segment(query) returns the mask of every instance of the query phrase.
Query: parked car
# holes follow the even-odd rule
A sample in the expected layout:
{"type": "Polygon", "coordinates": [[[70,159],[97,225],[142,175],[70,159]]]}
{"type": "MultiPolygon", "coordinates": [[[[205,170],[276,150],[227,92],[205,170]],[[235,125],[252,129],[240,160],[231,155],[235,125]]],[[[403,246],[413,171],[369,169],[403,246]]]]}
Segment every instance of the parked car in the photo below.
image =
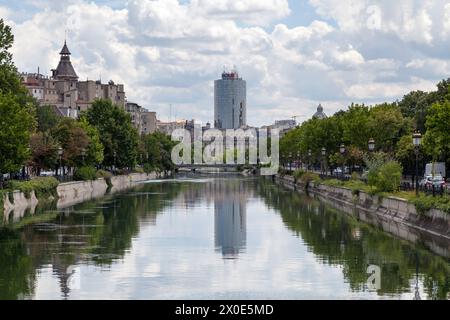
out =
{"type": "Polygon", "coordinates": [[[40,176],[42,177],[46,177],[53,176],[56,174],[52,171],[41,171],[40,176]]]}
{"type": "Polygon", "coordinates": [[[420,182],[420,186],[426,189],[432,189],[433,187],[433,185],[436,190],[442,189],[441,188],[445,189],[446,187],[446,183],[444,179],[441,175],[437,175],[431,176],[433,175],[428,175],[421,181],[420,182]]]}

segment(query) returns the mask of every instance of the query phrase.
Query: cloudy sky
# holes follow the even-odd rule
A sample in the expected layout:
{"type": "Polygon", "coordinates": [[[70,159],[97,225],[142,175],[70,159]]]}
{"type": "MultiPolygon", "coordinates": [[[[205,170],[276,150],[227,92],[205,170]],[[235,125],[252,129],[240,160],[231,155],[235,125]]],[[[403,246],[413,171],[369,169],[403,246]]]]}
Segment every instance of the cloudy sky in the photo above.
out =
{"type": "Polygon", "coordinates": [[[396,100],[412,89],[432,90],[437,82],[450,76],[450,0],[378,0],[153,0],[99,0],[95,1],[75,0],[24,0],[20,1],[0,0],[0,14],[13,28],[16,42],[13,51],[16,63],[21,71],[36,72],[38,65],[42,73],[47,74],[57,65],[66,30],[68,43],[74,66],[80,78],[111,80],[125,84],[128,99],[158,113],[159,119],[168,120],[172,108],[172,118],[195,118],[204,122],[213,120],[213,80],[219,78],[224,66],[236,66],[240,74],[247,82],[247,122],[252,125],[271,124],[274,120],[297,116],[300,121],[311,117],[318,103],[323,103],[326,113],[333,113],[353,102],[373,103],[396,100]]]}

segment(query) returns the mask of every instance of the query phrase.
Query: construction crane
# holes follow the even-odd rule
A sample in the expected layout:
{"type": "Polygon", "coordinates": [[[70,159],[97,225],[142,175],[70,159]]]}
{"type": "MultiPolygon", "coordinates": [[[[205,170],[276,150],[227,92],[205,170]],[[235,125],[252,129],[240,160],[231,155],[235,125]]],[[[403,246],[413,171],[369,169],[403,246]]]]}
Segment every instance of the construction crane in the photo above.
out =
{"type": "Polygon", "coordinates": [[[297,121],[297,117],[302,117],[305,115],[295,115],[291,117],[296,123],[297,121]]]}

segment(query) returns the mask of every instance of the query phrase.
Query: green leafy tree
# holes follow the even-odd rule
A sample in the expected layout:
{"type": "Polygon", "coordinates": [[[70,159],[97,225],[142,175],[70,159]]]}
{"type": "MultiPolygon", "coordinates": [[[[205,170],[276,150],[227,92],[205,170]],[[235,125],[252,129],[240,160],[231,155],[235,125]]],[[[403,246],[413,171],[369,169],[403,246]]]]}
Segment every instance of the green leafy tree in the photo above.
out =
{"type": "Polygon", "coordinates": [[[403,97],[403,98],[398,104],[403,116],[413,119],[415,129],[424,132],[425,128],[425,121],[427,109],[428,109],[431,97],[428,93],[421,91],[412,91],[403,97]]]}
{"type": "Polygon", "coordinates": [[[107,166],[111,166],[115,165],[120,168],[126,168],[124,167],[134,168],[137,161],[139,148],[138,143],[139,136],[131,121],[131,117],[123,109],[118,106],[113,104],[110,100],[96,100],[90,108],[82,114],[81,118],[86,120],[89,124],[97,129],[100,135],[100,141],[104,148],[104,159],[103,164],[107,166]]]}
{"type": "Polygon", "coordinates": [[[12,94],[6,94],[0,93],[0,174],[5,173],[18,171],[29,158],[30,155],[29,142],[31,132],[32,116],[29,109],[20,105],[12,94]]]}
{"type": "Polygon", "coordinates": [[[60,120],[60,118],[55,112],[53,108],[53,107],[45,105],[46,106],[43,106],[37,107],[36,111],[37,119],[37,129],[42,132],[46,132],[51,129],[57,126],[60,120]]]}
{"type": "Polygon", "coordinates": [[[414,146],[412,140],[412,134],[408,134],[401,137],[398,142],[396,148],[395,158],[401,163],[406,172],[413,174],[415,169],[415,151],[414,146]]]}
{"type": "Polygon", "coordinates": [[[89,124],[86,118],[81,118],[78,123],[79,125],[85,132],[89,138],[89,143],[86,150],[85,165],[98,165],[102,163],[104,158],[104,148],[101,142],[100,132],[93,126],[89,124]]]}
{"type": "MultiPolygon", "coordinates": [[[[373,139],[374,137],[376,144],[380,147],[377,149],[387,152],[393,153],[396,145],[402,135],[411,131],[410,121],[405,120],[398,105],[385,103],[372,107],[370,110],[370,114],[371,120],[368,125],[370,129],[370,134],[373,139]]],[[[367,140],[366,144],[365,148],[367,148],[367,140]]]]}
{"type": "Polygon", "coordinates": [[[432,156],[435,161],[440,159],[449,161],[450,153],[450,101],[444,101],[446,102],[434,104],[430,109],[426,121],[426,128],[427,130],[424,136],[424,145],[426,152],[432,156]]]}
{"type": "Polygon", "coordinates": [[[0,19],[0,91],[5,94],[8,93],[12,93],[16,94],[19,92],[25,93],[25,91],[20,84],[20,80],[17,74],[17,70],[13,63],[12,55],[9,51],[12,46],[14,41],[14,37],[11,31],[11,27],[5,24],[3,19],[0,19]]]}
{"type": "Polygon", "coordinates": [[[53,137],[57,140],[63,151],[62,159],[65,166],[74,167],[82,165],[82,151],[87,149],[89,145],[90,140],[87,134],[76,120],[69,118],[63,118],[56,127],[52,129],[52,133],[53,137]]]}
{"type": "Polygon", "coordinates": [[[169,136],[161,132],[157,132],[143,136],[143,143],[145,152],[146,160],[147,167],[157,169],[164,171],[173,169],[174,165],[171,160],[171,151],[175,143],[169,136]]]}
{"type": "Polygon", "coordinates": [[[366,150],[368,141],[371,137],[370,122],[371,121],[370,112],[368,107],[363,105],[352,104],[342,117],[343,136],[343,140],[346,145],[352,145],[362,150],[366,150]]]}
{"type": "Polygon", "coordinates": [[[58,161],[58,143],[54,140],[52,136],[46,132],[37,132],[32,135],[30,141],[30,146],[32,155],[30,160],[29,165],[33,168],[36,175],[40,175],[41,170],[52,170],[56,168],[58,161]]]}
{"type": "Polygon", "coordinates": [[[13,44],[14,38],[11,31],[11,28],[4,23],[3,19],[0,19],[0,181],[3,177],[2,173],[11,172],[19,170],[30,156],[29,143],[30,135],[34,125],[34,108],[33,99],[27,94],[27,90],[21,85],[17,70],[12,61],[12,55],[9,51],[13,44]]]}

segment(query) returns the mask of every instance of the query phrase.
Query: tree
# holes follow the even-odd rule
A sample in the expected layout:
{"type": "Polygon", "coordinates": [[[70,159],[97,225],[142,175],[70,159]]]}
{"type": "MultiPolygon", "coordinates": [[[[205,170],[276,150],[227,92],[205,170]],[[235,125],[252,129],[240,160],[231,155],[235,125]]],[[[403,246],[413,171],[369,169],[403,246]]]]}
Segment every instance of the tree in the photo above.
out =
{"type": "MultiPolygon", "coordinates": [[[[371,137],[375,139],[376,145],[380,146],[377,149],[387,152],[394,152],[395,146],[402,135],[410,132],[411,130],[409,121],[404,119],[400,109],[397,104],[391,104],[385,103],[372,107],[370,110],[370,119],[369,125],[371,137]]],[[[365,148],[367,148],[367,140],[366,144],[365,148]]]]}
{"type": "Polygon", "coordinates": [[[69,118],[63,118],[56,127],[52,129],[52,133],[53,137],[57,140],[59,145],[62,147],[63,151],[62,159],[65,166],[74,167],[82,165],[82,151],[87,149],[90,141],[88,136],[78,122],[73,119],[69,118]]]}
{"type": "Polygon", "coordinates": [[[132,125],[131,118],[123,109],[118,106],[113,104],[110,100],[96,100],[89,109],[82,113],[81,118],[86,120],[89,124],[97,129],[100,135],[100,140],[104,148],[104,159],[103,163],[107,166],[115,165],[120,168],[128,167],[133,168],[136,164],[138,153],[138,141],[139,137],[137,131],[132,125]]]}
{"type": "Polygon", "coordinates": [[[81,118],[78,122],[80,126],[85,132],[89,138],[89,144],[86,151],[85,165],[98,165],[102,163],[104,158],[104,148],[101,142],[100,134],[96,128],[89,124],[86,118],[81,118]]]}
{"type": "Polygon", "coordinates": [[[440,159],[449,161],[450,153],[450,101],[444,101],[446,102],[434,104],[429,110],[425,125],[427,130],[424,136],[424,146],[427,153],[432,156],[433,160],[436,161],[440,159]]]}
{"type": "Polygon", "coordinates": [[[49,133],[37,132],[32,135],[30,140],[30,144],[31,152],[32,156],[29,164],[33,168],[36,175],[40,175],[41,169],[48,170],[55,169],[58,163],[58,144],[49,133]]]}
{"type": "Polygon", "coordinates": [[[368,107],[363,105],[352,104],[342,117],[343,138],[343,142],[347,145],[352,145],[362,150],[366,150],[368,141],[371,137],[370,124],[370,112],[368,107]]]}
{"type": "Polygon", "coordinates": [[[154,169],[167,170],[172,170],[174,166],[171,160],[171,151],[176,142],[171,140],[170,136],[160,132],[156,132],[152,134],[144,135],[142,139],[146,162],[147,166],[154,169]]]}
{"type": "Polygon", "coordinates": [[[411,133],[406,135],[402,136],[397,144],[396,149],[395,157],[402,165],[406,172],[414,174],[415,166],[415,152],[411,133]]]}
{"type": "Polygon", "coordinates": [[[5,24],[3,19],[0,19],[0,93],[7,94],[9,93],[13,95],[20,106],[28,106],[32,105],[35,106],[36,104],[35,100],[28,93],[27,89],[22,84],[16,67],[13,62],[13,56],[9,51],[13,45],[14,37],[11,31],[11,27],[5,24]]]}
{"type": "Polygon", "coordinates": [[[5,173],[18,171],[29,158],[30,154],[29,143],[32,120],[32,116],[29,111],[29,109],[20,105],[12,94],[6,94],[0,93],[0,174],[5,173]]]}
{"type": "Polygon", "coordinates": [[[34,109],[33,100],[29,96],[26,89],[21,85],[17,70],[12,61],[12,54],[8,51],[12,46],[14,39],[9,26],[5,25],[3,19],[0,19],[0,181],[3,177],[2,173],[17,171],[21,168],[30,155],[29,146],[30,133],[34,125],[34,109]]]}
{"type": "Polygon", "coordinates": [[[38,107],[36,111],[37,117],[37,129],[42,132],[45,132],[57,126],[61,118],[57,115],[52,107],[45,105],[47,106],[42,106],[38,107]]]}
{"type": "Polygon", "coordinates": [[[408,117],[414,119],[415,127],[419,131],[424,132],[425,126],[424,126],[426,114],[429,104],[429,94],[425,92],[421,91],[412,91],[404,96],[402,100],[397,103],[404,117],[408,117]]]}
{"type": "Polygon", "coordinates": [[[425,133],[426,129],[425,123],[428,111],[434,103],[442,103],[446,100],[450,100],[450,77],[449,79],[443,80],[437,84],[437,90],[428,93],[421,91],[413,91],[404,96],[402,100],[398,104],[401,110],[402,114],[406,117],[413,118],[415,125],[415,129],[421,131],[419,132],[425,133]]]}
{"type": "Polygon", "coordinates": [[[17,74],[17,70],[13,63],[12,59],[12,55],[9,51],[12,46],[14,41],[14,37],[9,26],[5,24],[3,19],[0,19],[0,91],[4,93],[16,93],[22,89],[20,84],[20,80],[17,74]]]}

